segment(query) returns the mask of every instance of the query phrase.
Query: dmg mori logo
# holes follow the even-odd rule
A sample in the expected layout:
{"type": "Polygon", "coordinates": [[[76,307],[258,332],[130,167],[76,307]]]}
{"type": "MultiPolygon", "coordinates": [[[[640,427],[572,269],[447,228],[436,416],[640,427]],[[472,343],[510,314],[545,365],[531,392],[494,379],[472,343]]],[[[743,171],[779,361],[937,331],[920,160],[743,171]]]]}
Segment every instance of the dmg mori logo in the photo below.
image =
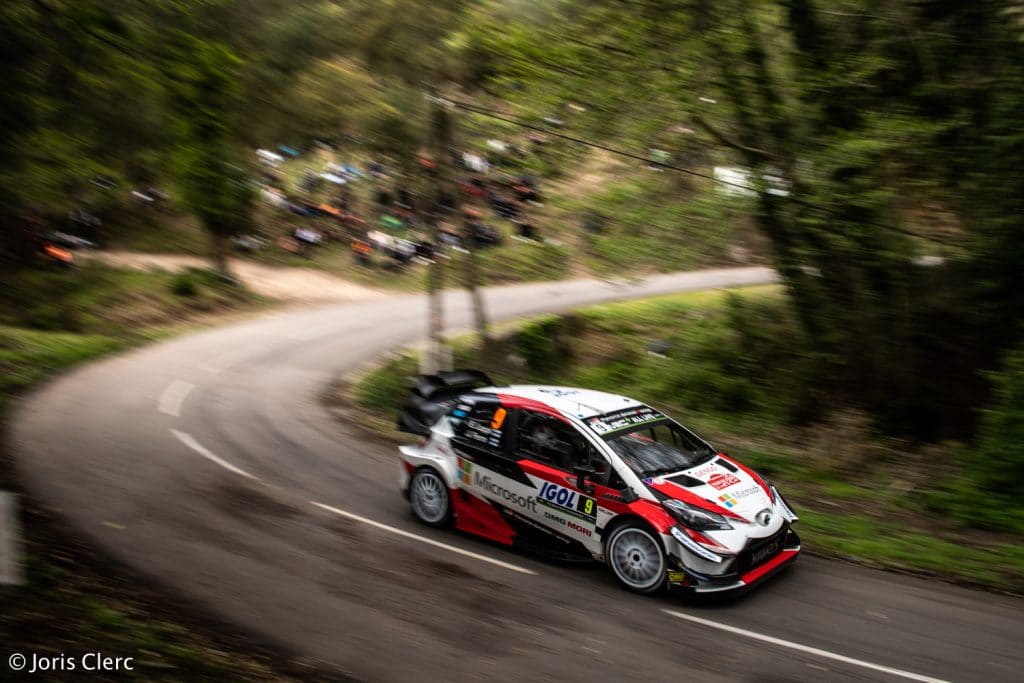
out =
{"type": "Polygon", "coordinates": [[[772,515],[770,509],[765,509],[757,513],[755,520],[762,526],[767,527],[771,521],[772,515]]]}

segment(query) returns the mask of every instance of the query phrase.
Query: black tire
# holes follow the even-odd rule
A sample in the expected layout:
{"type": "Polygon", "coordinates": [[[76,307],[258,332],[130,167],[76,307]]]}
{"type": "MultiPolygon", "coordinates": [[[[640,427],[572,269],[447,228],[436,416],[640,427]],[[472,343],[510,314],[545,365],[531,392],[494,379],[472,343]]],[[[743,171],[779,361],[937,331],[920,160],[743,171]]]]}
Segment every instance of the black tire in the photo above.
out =
{"type": "Polygon", "coordinates": [[[451,502],[449,490],[442,476],[435,469],[428,467],[421,467],[414,472],[409,485],[409,500],[413,514],[420,522],[433,527],[443,527],[448,525],[451,519],[451,502]]]}
{"type": "Polygon", "coordinates": [[[648,594],[658,592],[666,583],[667,558],[661,543],[656,534],[646,525],[631,522],[623,524],[612,531],[606,543],[606,560],[613,574],[622,586],[633,592],[648,594]]]}

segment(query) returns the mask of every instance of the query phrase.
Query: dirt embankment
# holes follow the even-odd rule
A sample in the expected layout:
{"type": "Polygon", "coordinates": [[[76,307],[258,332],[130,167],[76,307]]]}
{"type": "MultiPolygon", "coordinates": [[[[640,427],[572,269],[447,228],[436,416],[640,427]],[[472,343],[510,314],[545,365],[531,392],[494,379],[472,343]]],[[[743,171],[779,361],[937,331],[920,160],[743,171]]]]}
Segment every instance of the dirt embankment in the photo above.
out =
{"type": "MultiPolygon", "coordinates": [[[[275,267],[238,259],[231,259],[229,266],[233,274],[237,277],[251,290],[263,296],[281,300],[304,303],[345,302],[363,301],[388,296],[385,292],[356,284],[315,269],[287,267],[275,267]]],[[[197,267],[209,267],[209,262],[198,257],[183,255],[137,253],[133,252],[93,252],[87,258],[118,267],[145,270],[154,269],[176,271],[197,267]]]]}

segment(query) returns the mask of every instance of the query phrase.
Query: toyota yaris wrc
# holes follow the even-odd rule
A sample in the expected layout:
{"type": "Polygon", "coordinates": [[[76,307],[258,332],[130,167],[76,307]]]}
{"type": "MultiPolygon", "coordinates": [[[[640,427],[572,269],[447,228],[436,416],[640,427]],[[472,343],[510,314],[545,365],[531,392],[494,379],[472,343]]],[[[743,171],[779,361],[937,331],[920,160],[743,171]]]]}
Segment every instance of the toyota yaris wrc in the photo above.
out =
{"type": "Polygon", "coordinates": [[[729,591],[749,586],[793,562],[800,551],[799,539],[790,527],[798,518],[772,484],[655,409],[626,397],[591,390],[550,386],[492,386],[486,375],[471,370],[420,376],[399,416],[399,428],[427,437],[419,446],[402,446],[400,484],[415,517],[430,526],[453,524],[456,528],[507,545],[521,547],[566,559],[594,559],[607,563],[621,585],[646,594],[668,585],[702,592],[729,591]]]}

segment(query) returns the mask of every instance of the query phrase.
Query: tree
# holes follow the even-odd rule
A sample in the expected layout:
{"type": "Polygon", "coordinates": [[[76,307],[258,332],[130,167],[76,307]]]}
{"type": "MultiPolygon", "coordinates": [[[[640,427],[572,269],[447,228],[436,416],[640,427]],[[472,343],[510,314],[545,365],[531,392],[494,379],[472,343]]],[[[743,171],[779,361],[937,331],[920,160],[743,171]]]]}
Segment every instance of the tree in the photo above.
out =
{"type": "Polygon", "coordinates": [[[1017,320],[1024,311],[1016,274],[1021,270],[1022,125],[1020,121],[1022,45],[1018,27],[1005,19],[1002,2],[961,3],[848,0],[838,4],[801,0],[634,0],[596,0],[585,3],[553,3],[498,28],[499,10],[484,13],[471,41],[488,59],[488,88],[519,103],[521,114],[539,116],[538,103],[582,102],[589,111],[573,123],[592,136],[609,135],[644,150],[652,133],[681,118],[716,142],[718,158],[744,165],[758,190],[755,216],[818,364],[819,390],[862,404],[893,425],[916,431],[963,424],[968,415],[966,402],[955,417],[940,411],[960,387],[977,385],[975,369],[994,363],[999,346],[1008,343],[1006,316],[1017,320]],[[915,266],[917,256],[940,253],[954,261],[940,269],[915,266]],[[922,204],[950,217],[942,226],[920,220],[922,204]],[[786,193],[767,184],[765,176],[781,177],[786,193]]]}
{"type": "Polygon", "coordinates": [[[213,264],[224,277],[230,277],[227,262],[230,238],[249,226],[254,195],[235,143],[234,118],[236,114],[238,58],[222,44],[211,43],[182,34],[179,59],[174,70],[176,83],[175,102],[179,137],[176,168],[185,203],[200,218],[211,239],[213,264]]]}

